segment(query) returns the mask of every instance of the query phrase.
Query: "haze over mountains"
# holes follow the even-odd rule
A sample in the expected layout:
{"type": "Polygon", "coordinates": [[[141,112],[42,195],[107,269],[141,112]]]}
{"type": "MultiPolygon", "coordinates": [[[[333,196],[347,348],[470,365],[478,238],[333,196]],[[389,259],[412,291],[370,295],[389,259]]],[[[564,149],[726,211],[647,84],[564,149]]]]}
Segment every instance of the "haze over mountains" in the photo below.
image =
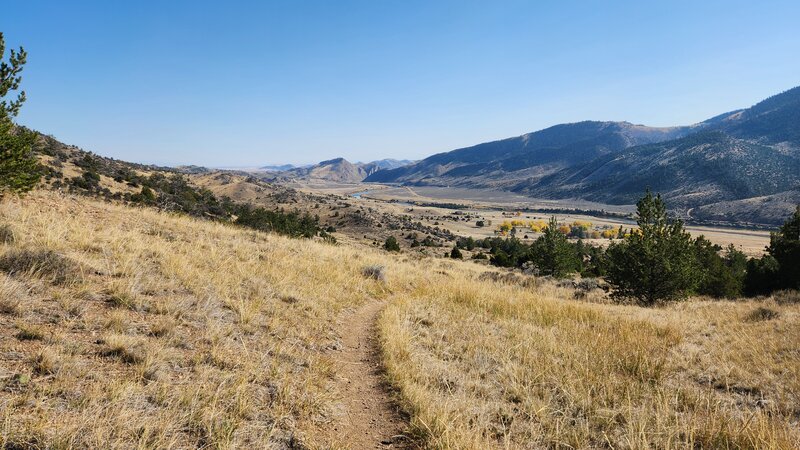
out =
{"type": "Polygon", "coordinates": [[[543,198],[561,199],[576,198],[612,204],[634,203],[646,187],[662,193],[672,207],[696,212],[706,218],[724,219],[750,203],[734,203],[743,199],[761,198],[760,203],[769,203],[770,195],[786,205],[775,208],[761,208],[765,214],[749,215],[754,222],[777,223],[791,212],[791,200],[800,197],[800,126],[800,86],[767,99],[750,108],[725,113],[694,125],[660,128],[621,122],[589,121],[558,125],[536,132],[439,154],[400,168],[378,171],[367,177],[365,181],[424,185],[503,189],[543,198]]]}

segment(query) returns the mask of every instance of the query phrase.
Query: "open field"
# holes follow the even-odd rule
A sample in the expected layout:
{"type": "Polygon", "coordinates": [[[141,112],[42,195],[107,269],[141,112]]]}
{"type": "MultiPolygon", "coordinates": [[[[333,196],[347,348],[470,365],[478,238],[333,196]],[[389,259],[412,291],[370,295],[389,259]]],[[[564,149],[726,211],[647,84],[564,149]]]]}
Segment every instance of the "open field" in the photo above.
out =
{"type": "Polygon", "coordinates": [[[402,391],[405,406],[414,414],[413,424],[428,436],[431,447],[449,449],[520,448],[708,448],[785,449],[800,448],[800,352],[800,306],[758,302],[716,302],[695,300],[661,309],[579,303],[573,300],[575,293],[544,284],[533,287],[518,282],[482,283],[461,275],[419,285],[412,296],[391,302],[380,322],[390,380],[402,391]]]}
{"type": "Polygon", "coordinates": [[[9,232],[0,252],[0,361],[3,446],[14,448],[224,448],[257,447],[362,448],[375,445],[405,446],[414,435],[429,448],[640,447],[797,448],[800,382],[800,305],[761,301],[733,302],[692,301],[660,309],[608,305],[601,290],[580,294],[545,280],[511,275],[474,263],[400,255],[247,231],[236,227],[48,192],[0,204],[0,220],[9,232]],[[378,333],[387,374],[410,418],[408,431],[392,410],[389,392],[384,391],[361,346],[370,342],[369,333],[378,333]],[[374,318],[375,302],[387,305],[376,332],[368,323],[374,318]],[[353,421],[355,408],[366,408],[370,421],[353,421]],[[365,266],[383,266],[375,279],[364,275],[365,266]],[[369,383],[355,390],[351,383],[369,383]]]}
{"type": "Polygon", "coordinates": [[[305,240],[296,240],[168,214],[45,192],[0,204],[0,221],[14,237],[0,247],[0,412],[3,418],[2,448],[294,448],[302,444],[321,446],[327,441],[322,431],[345,415],[337,388],[337,355],[342,343],[337,318],[348,316],[353,309],[386,295],[386,286],[361,274],[363,266],[382,262],[382,256],[305,240]]]}

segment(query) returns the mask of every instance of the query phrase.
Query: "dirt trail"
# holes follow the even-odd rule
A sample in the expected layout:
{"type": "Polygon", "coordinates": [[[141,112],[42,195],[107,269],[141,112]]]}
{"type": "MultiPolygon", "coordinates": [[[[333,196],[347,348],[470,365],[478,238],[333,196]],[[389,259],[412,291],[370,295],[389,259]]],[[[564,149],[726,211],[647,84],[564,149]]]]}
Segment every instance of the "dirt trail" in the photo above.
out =
{"type": "Polygon", "coordinates": [[[407,421],[391,399],[388,388],[383,380],[376,322],[377,318],[385,303],[379,302],[370,302],[344,319],[340,326],[343,348],[335,355],[340,369],[336,381],[338,390],[342,395],[342,410],[327,430],[328,440],[334,448],[363,449],[404,449],[417,448],[409,438],[407,421]]]}

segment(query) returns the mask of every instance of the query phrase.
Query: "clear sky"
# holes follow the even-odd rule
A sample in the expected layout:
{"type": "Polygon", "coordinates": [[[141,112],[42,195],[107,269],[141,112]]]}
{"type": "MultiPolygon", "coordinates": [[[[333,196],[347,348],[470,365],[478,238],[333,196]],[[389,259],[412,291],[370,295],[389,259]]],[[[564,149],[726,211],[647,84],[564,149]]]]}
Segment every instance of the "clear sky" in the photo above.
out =
{"type": "Polygon", "coordinates": [[[364,161],[388,157],[417,159],[443,151],[533,131],[559,123],[586,120],[623,120],[657,126],[688,124],[752,103],[800,84],[800,1],[783,1],[437,1],[431,0],[297,1],[113,1],[18,0],[2,2],[0,28],[10,46],[24,45],[30,56],[23,83],[29,99],[18,122],[99,154],[137,162],[223,167],[312,162],[338,156],[364,161]]]}

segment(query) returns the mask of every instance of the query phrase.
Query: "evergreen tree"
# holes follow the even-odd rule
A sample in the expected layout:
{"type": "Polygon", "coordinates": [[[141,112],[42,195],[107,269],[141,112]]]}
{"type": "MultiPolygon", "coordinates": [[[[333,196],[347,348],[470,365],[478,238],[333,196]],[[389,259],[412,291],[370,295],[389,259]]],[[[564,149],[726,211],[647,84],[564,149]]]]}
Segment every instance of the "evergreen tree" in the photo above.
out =
{"type": "Polygon", "coordinates": [[[556,277],[563,277],[577,270],[579,265],[578,256],[573,246],[564,234],[559,231],[559,226],[555,217],[551,217],[550,221],[543,231],[543,235],[538,238],[531,247],[531,259],[539,269],[539,273],[545,275],[550,275],[556,277]]]}
{"type": "Polygon", "coordinates": [[[506,252],[501,249],[496,249],[490,258],[490,262],[494,265],[500,267],[512,267],[515,265],[513,260],[509,256],[506,252]]]}
{"type": "Polygon", "coordinates": [[[35,134],[15,127],[12,120],[18,113],[25,100],[25,92],[21,90],[13,101],[5,98],[13,91],[18,90],[21,80],[20,74],[26,61],[27,53],[21,48],[17,51],[11,49],[8,62],[4,61],[5,53],[4,35],[0,32],[0,197],[5,192],[24,192],[33,188],[38,182],[40,178],[38,162],[31,152],[32,146],[35,141],[35,134]]]}
{"type": "Polygon", "coordinates": [[[455,259],[463,259],[463,256],[458,247],[459,246],[454,246],[449,255],[450,258],[455,259]]]}
{"type": "Polygon", "coordinates": [[[767,254],[760,258],[751,258],[747,263],[746,275],[744,285],[744,292],[746,296],[767,295],[779,288],[778,279],[779,264],[773,256],[767,254]]]}
{"type": "Polygon", "coordinates": [[[399,244],[397,240],[394,236],[389,236],[385,241],[384,245],[384,249],[388,251],[395,252],[399,252],[400,248],[399,244]]]}
{"type": "Polygon", "coordinates": [[[581,276],[586,277],[597,277],[604,276],[606,268],[605,251],[602,247],[590,245],[586,245],[581,239],[575,245],[581,276]]]}
{"type": "Polygon", "coordinates": [[[615,288],[613,295],[617,298],[630,298],[642,305],[650,306],[662,301],[684,298],[693,291],[697,284],[697,264],[692,239],[684,230],[681,220],[668,220],[666,212],[666,207],[659,194],[655,198],[648,189],[646,195],[637,202],[637,222],[639,230],[628,235],[621,242],[610,245],[607,251],[608,268],[607,277],[610,284],[615,288]]]}
{"type": "Polygon", "coordinates": [[[459,237],[456,241],[457,248],[464,249],[471,251],[476,247],[476,241],[471,237],[459,237]]]}
{"type": "Polygon", "coordinates": [[[35,133],[15,128],[11,120],[6,117],[0,117],[0,197],[9,192],[20,193],[28,191],[35,187],[40,178],[39,165],[31,150],[35,140],[35,133]]]}
{"type": "Polygon", "coordinates": [[[711,242],[702,235],[694,241],[698,267],[699,278],[698,282],[697,293],[718,298],[735,298],[742,295],[743,284],[746,267],[746,258],[743,253],[737,250],[731,244],[727,249],[725,257],[720,254],[721,247],[711,242]]]}
{"type": "Polygon", "coordinates": [[[737,249],[733,244],[729,244],[723,259],[735,283],[735,290],[736,288],[741,296],[744,292],[744,284],[746,275],[747,263],[747,256],[741,251],[737,249]]]}
{"type": "Polygon", "coordinates": [[[771,234],[770,240],[770,244],[766,251],[778,262],[777,281],[778,286],[783,289],[800,289],[800,206],[798,206],[792,217],[787,220],[782,226],[778,232],[771,234]]]}
{"type": "Polygon", "coordinates": [[[777,232],[771,233],[770,244],[766,249],[768,254],[760,258],[751,258],[747,263],[747,271],[744,287],[745,293],[750,296],[757,295],[767,295],[778,289],[800,289],[800,206],[798,206],[793,216],[786,221],[777,232]]]}

